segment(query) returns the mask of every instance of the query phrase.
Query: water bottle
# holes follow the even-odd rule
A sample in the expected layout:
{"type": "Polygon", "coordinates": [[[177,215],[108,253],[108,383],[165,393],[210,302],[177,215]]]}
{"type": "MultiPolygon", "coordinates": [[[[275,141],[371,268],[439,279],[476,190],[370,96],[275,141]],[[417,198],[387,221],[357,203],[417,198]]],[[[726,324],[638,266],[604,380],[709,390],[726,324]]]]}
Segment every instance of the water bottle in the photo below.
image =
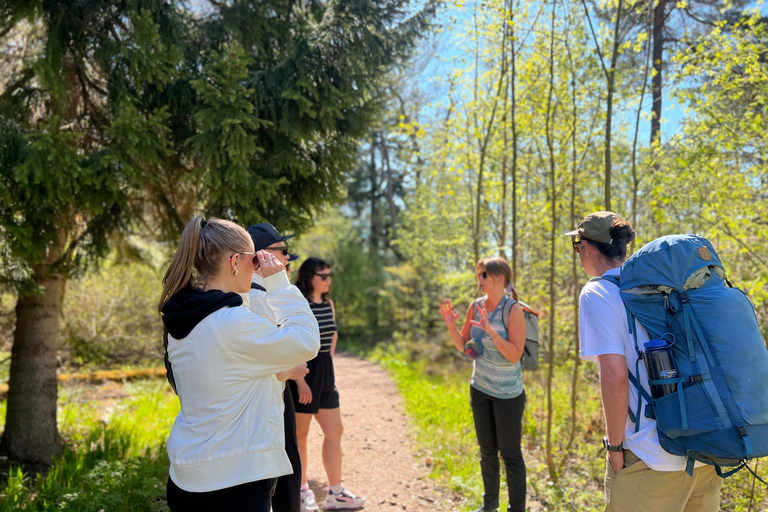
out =
{"type": "MultiPolygon", "coordinates": [[[[643,356],[647,372],[649,382],[657,380],[674,379],[678,379],[678,372],[671,348],[672,344],[668,344],[666,340],[662,339],[653,339],[644,344],[645,349],[643,356]]],[[[677,390],[677,382],[670,384],[650,384],[650,388],[651,396],[655,399],[659,398],[674,392],[677,390]]]]}

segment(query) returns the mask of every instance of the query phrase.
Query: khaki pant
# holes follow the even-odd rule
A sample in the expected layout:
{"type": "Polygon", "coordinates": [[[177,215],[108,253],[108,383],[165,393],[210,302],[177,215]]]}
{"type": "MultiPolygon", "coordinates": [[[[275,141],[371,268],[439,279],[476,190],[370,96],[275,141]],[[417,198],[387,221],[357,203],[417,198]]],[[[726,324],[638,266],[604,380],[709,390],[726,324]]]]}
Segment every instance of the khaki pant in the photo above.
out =
{"type": "Polygon", "coordinates": [[[630,450],[624,450],[625,467],[617,475],[606,461],[605,486],[606,512],[718,512],[720,504],[720,490],[723,481],[716,473],[714,467],[708,465],[696,468],[691,478],[685,471],[665,472],[652,470],[630,450]]]}

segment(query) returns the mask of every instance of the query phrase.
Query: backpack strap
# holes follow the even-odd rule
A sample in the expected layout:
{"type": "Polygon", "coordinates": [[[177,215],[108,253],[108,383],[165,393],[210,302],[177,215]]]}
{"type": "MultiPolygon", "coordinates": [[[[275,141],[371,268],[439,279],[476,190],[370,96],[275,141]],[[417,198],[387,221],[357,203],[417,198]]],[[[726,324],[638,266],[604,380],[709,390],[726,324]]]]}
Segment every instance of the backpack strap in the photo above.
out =
{"type": "Polygon", "coordinates": [[[505,295],[505,302],[503,306],[502,313],[502,320],[505,331],[508,330],[508,318],[512,307],[518,302],[507,295],[505,295]]]}
{"type": "MultiPolygon", "coordinates": [[[[470,307],[473,308],[476,306],[484,307],[484,302],[481,297],[473,301],[470,307]]],[[[488,315],[486,312],[489,323],[493,321],[495,317],[498,312],[498,304],[496,309],[488,315]]],[[[508,315],[509,310],[507,306],[507,301],[503,305],[502,310],[507,312],[508,315]]],[[[504,322],[504,326],[506,330],[506,322],[504,322]]],[[[507,297],[505,295],[504,300],[506,301],[507,297]]],[[[510,309],[512,305],[510,303],[509,307],[510,309]]]]}
{"type": "MultiPolygon", "coordinates": [[[[642,402],[644,398],[646,402],[646,417],[653,418],[654,416],[652,402],[652,398],[646,390],[641,385],[639,377],[639,362],[642,358],[642,352],[639,348],[635,318],[629,309],[625,307],[629,333],[633,335],[637,357],[635,361],[635,374],[628,370],[629,381],[637,388],[638,402],[636,412],[633,412],[631,406],[627,407],[630,420],[635,424],[635,432],[639,432],[640,415],[642,408],[642,402]]],[[[601,280],[610,282],[620,288],[620,276],[610,275],[591,279],[590,281],[601,280]]]]}

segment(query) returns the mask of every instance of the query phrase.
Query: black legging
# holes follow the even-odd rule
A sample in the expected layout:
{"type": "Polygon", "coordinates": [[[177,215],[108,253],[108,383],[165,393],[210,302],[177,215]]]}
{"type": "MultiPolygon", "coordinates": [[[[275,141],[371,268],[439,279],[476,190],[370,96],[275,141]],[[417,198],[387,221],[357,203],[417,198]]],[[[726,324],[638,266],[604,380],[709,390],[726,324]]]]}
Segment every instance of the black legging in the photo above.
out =
{"type": "Polygon", "coordinates": [[[167,501],[171,512],[218,512],[222,511],[243,512],[270,512],[270,501],[274,488],[275,478],[266,479],[208,492],[189,492],[181,489],[169,478],[167,484],[167,501]]]}
{"type": "Polygon", "coordinates": [[[496,510],[499,506],[500,471],[499,451],[505,464],[509,496],[508,512],[524,512],[526,499],[526,470],[521,448],[522,417],[526,399],[524,392],[517,397],[509,399],[501,399],[490,396],[470,386],[470,399],[481,456],[481,470],[484,487],[484,509],[489,510],[496,510]]]}
{"type": "Polygon", "coordinates": [[[272,501],[272,512],[300,512],[301,506],[300,490],[301,486],[301,461],[298,449],[296,430],[295,409],[291,390],[296,384],[290,379],[285,386],[284,399],[285,450],[293,468],[294,473],[278,477],[272,501]]]}

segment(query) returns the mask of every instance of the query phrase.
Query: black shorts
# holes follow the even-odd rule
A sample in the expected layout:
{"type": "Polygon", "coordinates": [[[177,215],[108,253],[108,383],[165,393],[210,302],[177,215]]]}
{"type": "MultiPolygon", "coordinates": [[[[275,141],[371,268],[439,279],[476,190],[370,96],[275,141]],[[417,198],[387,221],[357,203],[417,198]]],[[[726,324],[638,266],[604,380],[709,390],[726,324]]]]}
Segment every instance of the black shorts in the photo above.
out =
{"type": "Polygon", "coordinates": [[[292,390],[296,413],[311,414],[315,414],[321,409],[332,409],[339,408],[339,394],[335,385],[335,376],[333,364],[333,359],[329,353],[319,353],[316,358],[308,362],[309,373],[306,375],[305,380],[309,387],[312,393],[312,401],[308,404],[303,404],[299,403],[298,389],[292,386],[292,390]]]}

